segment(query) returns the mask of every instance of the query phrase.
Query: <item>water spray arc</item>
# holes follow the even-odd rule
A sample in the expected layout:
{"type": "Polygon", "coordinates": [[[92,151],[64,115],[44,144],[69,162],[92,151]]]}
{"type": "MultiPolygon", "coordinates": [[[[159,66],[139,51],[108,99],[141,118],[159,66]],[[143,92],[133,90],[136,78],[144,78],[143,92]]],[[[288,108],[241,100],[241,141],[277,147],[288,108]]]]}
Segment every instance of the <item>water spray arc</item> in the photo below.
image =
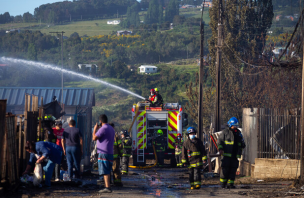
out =
{"type": "Polygon", "coordinates": [[[134,96],[141,99],[145,99],[145,98],[128,90],[112,84],[95,78],[91,77],[75,72],[64,69],[62,69],[56,66],[49,64],[42,63],[38,62],[25,60],[12,58],[2,57],[0,59],[3,62],[19,64],[31,65],[37,67],[45,69],[49,69],[60,72],[64,72],[64,73],[76,76],[93,81],[100,83],[105,85],[119,90],[134,96]]]}

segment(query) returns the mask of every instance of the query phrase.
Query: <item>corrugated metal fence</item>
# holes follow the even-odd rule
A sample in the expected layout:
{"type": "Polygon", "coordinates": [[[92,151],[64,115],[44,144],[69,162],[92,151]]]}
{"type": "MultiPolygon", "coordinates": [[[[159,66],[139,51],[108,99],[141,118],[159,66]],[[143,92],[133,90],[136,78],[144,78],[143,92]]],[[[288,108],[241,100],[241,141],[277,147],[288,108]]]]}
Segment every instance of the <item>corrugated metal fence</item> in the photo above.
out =
{"type": "Polygon", "coordinates": [[[258,119],[257,118],[258,144],[258,157],[261,158],[291,159],[299,159],[301,142],[300,141],[301,137],[300,128],[300,109],[293,109],[289,110],[285,109],[270,109],[260,108],[257,113],[258,119]]]}

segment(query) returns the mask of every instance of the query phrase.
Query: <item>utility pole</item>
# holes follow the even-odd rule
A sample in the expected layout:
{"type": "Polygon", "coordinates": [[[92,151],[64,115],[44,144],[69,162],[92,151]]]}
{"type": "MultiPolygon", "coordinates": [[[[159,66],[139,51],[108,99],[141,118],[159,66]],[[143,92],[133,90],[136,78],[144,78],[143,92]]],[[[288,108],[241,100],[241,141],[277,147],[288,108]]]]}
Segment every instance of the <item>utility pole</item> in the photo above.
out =
{"type": "MultiPolygon", "coordinates": [[[[201,139],[203,138],[203,115],[202,117],[203,111],[203,84],[204,70],[203,66],[204,62],[203,56],[204,40],[204,24],[203,17],[204,7],[203,5],[202,11],[200,29],[200,36],[201,34],[200,43],[200,59],[199,78],[199,95],[198,114],[198,138],[201,139]]],[[[187,55],[188,53],[188,47],[187,49],[187,55]]]]}
{"type": "MultiPolygon", "coordinates": [[[[302,86],[301,103],[301,119],[300,124],[301,122],[301,143],[300,160],[300,184],[303,185],[304,181],[304,39],[302,38],[303,53],[302,62],[302,86]]],[[[302,36],[304,32],[303,25],[303,18],[301,22],[301,26],[302,36]]],[[[300,17],[302,17],[301,15],[300,17]]]]}
{"type": "Polygon", "coordinates": [[[63,34],[66,32],[61,31],[63,32],[48,32],[51,33],[61,34],[61,59],[62,73],[62,77],[61,81],[62,79],[61,85],[62,83],[62,88],[61,101],[61,105],[63,110],[63,34]]]}
{"type": "Polygon", "coordinates": [[[71,21],[71,13],[70,15],[70,23],[71,21]]]}
{"type": "Polygon", "coordinates": [[[220,104],[221,96],[221,65],[222,47],[222,39],[223,41],[222,34],[222,30],[223,26],[222,21],[222,0],[219,0],[219,10],[218,34],[217,54],[216,65],[216,104],[215,123],[215,132],[217,132],[221,130],[221,108],[220,104]]]}

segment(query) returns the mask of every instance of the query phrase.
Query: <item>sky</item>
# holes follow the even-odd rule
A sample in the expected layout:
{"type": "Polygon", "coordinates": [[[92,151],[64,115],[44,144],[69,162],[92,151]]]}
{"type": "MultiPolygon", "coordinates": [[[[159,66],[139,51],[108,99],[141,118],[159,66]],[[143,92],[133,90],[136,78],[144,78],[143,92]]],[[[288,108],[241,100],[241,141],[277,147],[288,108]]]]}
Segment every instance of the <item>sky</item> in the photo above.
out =
{"type": "Polygon", "coordinates": [[[65,1],[63,0],[0,0],[0,14],[2,14],[6,12],[9,12],[11,16],[22,15],[26,12],[31,12],[29,13],[34,14],[34,10],[35,8],[40,6],[40,5],[49,3],[60,2],[65,1]]]}

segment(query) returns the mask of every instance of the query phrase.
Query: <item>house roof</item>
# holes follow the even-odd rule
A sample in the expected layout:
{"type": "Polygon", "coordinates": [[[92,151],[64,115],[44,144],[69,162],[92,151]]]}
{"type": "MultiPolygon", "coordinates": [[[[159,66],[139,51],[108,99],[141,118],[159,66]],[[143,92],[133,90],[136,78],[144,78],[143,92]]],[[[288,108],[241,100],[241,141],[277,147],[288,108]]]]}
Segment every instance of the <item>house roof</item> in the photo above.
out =
{"type": "Polygon", "coordinates": [[[142,65],[138,68],[158,68],[156,66],[148,65],[142,65]]]}
{"type": "MultiPolygon", "coordinates": [[[[52,102],[54,96],[57,96],[57,101],[61,103],[62,90],[61,87],[0,87],[0,99],[7,99],[7,106],[24,106],[25,102],[25,94],[28,94],[38,96],[39,107],[41,104],[41,97],[43,97],[43,103],[46,104],[52,102]]],[[[81,106],[90,107],[95,106],[95,98],[94,89],[90,88],[63,88],[63,99],[65,106],[81,106]]]]}

